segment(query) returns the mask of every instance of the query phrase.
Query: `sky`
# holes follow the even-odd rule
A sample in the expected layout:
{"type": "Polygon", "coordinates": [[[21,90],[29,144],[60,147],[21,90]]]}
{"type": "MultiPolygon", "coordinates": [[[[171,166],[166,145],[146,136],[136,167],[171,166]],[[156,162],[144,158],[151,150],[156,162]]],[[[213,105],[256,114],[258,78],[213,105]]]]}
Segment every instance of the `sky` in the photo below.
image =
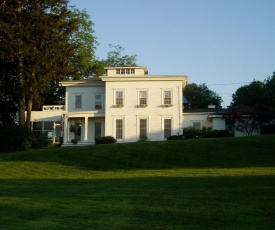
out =
{"type": "Polygon", "coordinates": [[[141,66],[147,66],[149,75],[188,75],[188,83],[206,84],[208,88],[216,92],[223,100],[222,107],[227,108],[232,100],[232,95],[238,88],[255,80],[263,81],[275,71],[275,0],[71,0],[70,4],[81,10],[86,10],[94,24],[95,35],[99,44],[96,50],[96,56],[100,59],[106,59],[107,53],[111,50],[109,44],[122,46],[124,50],[123,55],[137,55],[137,64],[141,66]]]}

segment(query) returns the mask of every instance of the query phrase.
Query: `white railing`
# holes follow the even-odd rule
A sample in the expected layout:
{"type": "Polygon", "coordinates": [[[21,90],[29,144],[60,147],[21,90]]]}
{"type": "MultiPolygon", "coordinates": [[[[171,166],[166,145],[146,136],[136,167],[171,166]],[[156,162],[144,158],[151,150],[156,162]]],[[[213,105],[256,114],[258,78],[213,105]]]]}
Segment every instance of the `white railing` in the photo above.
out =
{"type": "Polygon", "coordinates": [[[45,105],[47,106],[43,106],[43,111],[65,111],[65,105],[45,105]]]}

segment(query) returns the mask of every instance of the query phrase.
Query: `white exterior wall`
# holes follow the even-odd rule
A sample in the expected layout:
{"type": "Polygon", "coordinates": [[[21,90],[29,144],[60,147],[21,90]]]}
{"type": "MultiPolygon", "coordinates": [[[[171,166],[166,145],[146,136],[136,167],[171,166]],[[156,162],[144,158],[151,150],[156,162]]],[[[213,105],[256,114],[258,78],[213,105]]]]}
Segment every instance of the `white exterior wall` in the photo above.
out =
{"type": "Polygon", "coordinates": [[[186,128],[191,126],[193,127],[194,122],[200,122],[201,124],[201,128],[205,127],[208,128],[213,128],[213,124],[207,119],[209,114],[210,113],[183,113],[183,120],[182,125],[183,123],[183,128],[186,128]]]}
{"type": "Polygon", "coordinates": [[[213,130],[225,130],[226,128],[225,119],[219,118],[213,118],[213,130]]]}
{"type": "Polygon", "coordinates": [[[123,135],[124,139],[118,140],[124,142],[137,141],[139,138],[139,118],[147,118],[147,126],[148,138],[153,141],[156,140],[164,140],[164,136],[163,131],[164,127],[163,120],[166,118],[172,118],[172,135],[182,134],[181,120],[182,122],[182,81],[135,81],[131,82],[130,80],[126,82],[109,82],[106,78],[106,101],[105,124],[105,135],[116,136],[115,121],[118,117],[124,120],[123,135]],[[163,89],[172,90],[172,107],[162,107],[163,103],[163,89]],[[138,94],[139,90],[147,90],[148,107],[138,107],[138,94]],[[120,90],[124,92],[124,107],[120,108],[114,108],[115,102],[115,94],[116,90],[120,90]]]}
{"type": "Polygon", "coordinates": [[[67,104],[66,109],[67,112],[89,111],[95,110],[95,95],[102,95],[102,102],[103,104],[102,109],[104,109],[105,93],[105,88],[103,84],[102,86],[98,86],[90,87],[92,86],[81,87],[77,86],[67,87],[66,96],[66,100],[67,104]],[[80,109],[76,109],[75,106],[75,96],[77,95],[81,95],[82,97],[82,108],[80,109]]]}

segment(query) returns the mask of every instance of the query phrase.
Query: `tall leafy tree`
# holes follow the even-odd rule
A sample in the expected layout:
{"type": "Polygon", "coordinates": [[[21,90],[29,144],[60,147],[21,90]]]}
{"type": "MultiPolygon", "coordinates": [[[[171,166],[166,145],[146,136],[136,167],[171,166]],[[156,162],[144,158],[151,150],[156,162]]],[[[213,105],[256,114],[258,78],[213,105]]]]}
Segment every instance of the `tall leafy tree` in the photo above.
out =
{"type": "Polygon", "coordinates": [[[187,85],[185,89],[184,88],[183,93],[185,97],[188,101],[188,108],[195,109],[204,108],[208,108],[208,106],[212,104],[216,106],[216,108],[221,108],[222,98],[215,92],[211,90],[204,84],[198,85],[194,83],[192,83],[187,85]]]}
{"type": "Polygon", "coordinates": [[[232,99],[231,106],[242,105],[253,107],[261,107],[265,104],[264,101],[264,84],[263,82],[254,80],[254,81],[247,85],[243,86],[242,86],[236,90],[236,92],[232,95],[232,99]]]}
{"type": "Polygon", "coordinates": [[[82,20],[86,15],[78,11],[72,12],[74,8],[68,8],[68,0],[34,0],[30,1],[26,0],[10,0],[5,3],[1,10],[0,19],[0,25],[1,29],[0,36],[0,47],[2,51],[0,57],[2,62],[12,62],[17,65],[16,82],[16,91],[18,99],[20,125],[24,125],[25,121],[25,107],[27,104],[27,116],[26,123],[29,127],[30,120],[30,116],[34,100],[37,102],[41,95],[49,90],[49,86],[58,84],[59,80],[64,78],[64,76],[77,76],[83,74],[75,67],[87,64],[80,61],[84,54],[76,51],[81,48],[86,51],[88,49],[82,47],[81,39],[75,38],[84,34],[85,26],[79,30],[82,20]]]}
{"type": "Polygon", "coordinates": [[[111,44],[109,45],[112,50],[108,52],[107,57],[107,58],[105,61],[106,66],[111,67],[130,66],[135,66],[137,65],[136,62],[137,55],[124,55],[121,53],[125,50],[122,46],[118,45],[113,45],[111,44]]]}
{"type": "Polygon", "coordinates": [[[268,77],[263,88],[264,94],[264,98],[263,103],[265,103],[270,109],[274,114],[275,112],[275,71],[274,71],[272,76],[268,77]]]}

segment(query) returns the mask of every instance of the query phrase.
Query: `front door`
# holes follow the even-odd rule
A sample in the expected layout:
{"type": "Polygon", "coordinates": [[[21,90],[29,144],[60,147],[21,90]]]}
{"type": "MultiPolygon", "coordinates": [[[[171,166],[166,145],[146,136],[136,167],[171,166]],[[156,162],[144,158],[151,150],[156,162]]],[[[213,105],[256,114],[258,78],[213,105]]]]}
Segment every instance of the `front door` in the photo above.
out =
{"type": "Polygon", "coordinates": [[[95,138],[101,137],[101,122],[95,122],[95,138]]]}

